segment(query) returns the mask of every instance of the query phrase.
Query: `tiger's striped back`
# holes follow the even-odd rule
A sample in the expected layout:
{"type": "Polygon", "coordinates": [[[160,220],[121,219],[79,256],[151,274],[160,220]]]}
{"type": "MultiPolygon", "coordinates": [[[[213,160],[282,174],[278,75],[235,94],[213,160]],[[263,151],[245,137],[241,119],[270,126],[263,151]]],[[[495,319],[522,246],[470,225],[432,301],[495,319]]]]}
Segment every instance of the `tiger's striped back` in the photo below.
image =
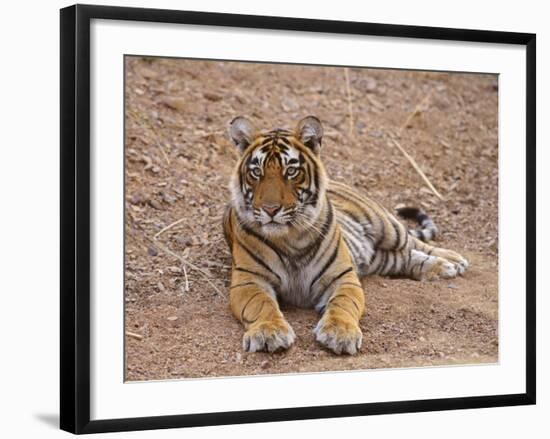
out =
{"type": "Polygon", "coordinates": [[[411,238],[405,226],[393,215],[376,201],[365,197],[352,188],[342,183],[330,181],[327,193],[337,212],[336,217],[342,229],[344,239],[350,251],[360,276],[376,273],[380,274],[393,273],[399,273],[407,261],[400,254],[411,245],[411,238]]]}

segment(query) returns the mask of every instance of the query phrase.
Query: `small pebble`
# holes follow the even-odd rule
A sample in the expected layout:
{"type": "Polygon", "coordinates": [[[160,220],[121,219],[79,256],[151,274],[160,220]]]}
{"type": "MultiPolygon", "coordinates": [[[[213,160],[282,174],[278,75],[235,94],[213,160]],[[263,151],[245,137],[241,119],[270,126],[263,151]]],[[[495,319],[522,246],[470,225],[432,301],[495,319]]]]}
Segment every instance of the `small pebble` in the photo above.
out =
{"type": "Polygon", "coordinates": [[[133,204],[134,205],[143,203],[144,199],[144,197],[140,194],[134,194],[130,199],[131,204],[133,204]]]}
{"type": "Polygon", "coordinates": [[[203,95],[205,98],[209,100],[214,102],[221,101],[223,98],[224,97],[215,93],[207,92],[206,91],[203,95]]]}
{"type": "Polygon", "coordinates": [[[149,202],[150,206],[158,210],[162,210],[163,208],[160,202],[156,200],[150,200],[149,202]]]}

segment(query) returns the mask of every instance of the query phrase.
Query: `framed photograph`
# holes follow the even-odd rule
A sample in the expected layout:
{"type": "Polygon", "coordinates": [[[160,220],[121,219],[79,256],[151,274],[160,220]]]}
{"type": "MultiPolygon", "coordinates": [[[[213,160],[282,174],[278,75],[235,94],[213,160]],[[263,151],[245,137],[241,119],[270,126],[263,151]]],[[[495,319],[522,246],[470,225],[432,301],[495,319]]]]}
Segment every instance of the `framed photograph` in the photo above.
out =
{"type": "Polygon", "coordinates": [[[535,38],[533,34],[164,10],[77,5],[61,10],[61,428],[74,433],[86,433],[535,404],[535,38]]]}

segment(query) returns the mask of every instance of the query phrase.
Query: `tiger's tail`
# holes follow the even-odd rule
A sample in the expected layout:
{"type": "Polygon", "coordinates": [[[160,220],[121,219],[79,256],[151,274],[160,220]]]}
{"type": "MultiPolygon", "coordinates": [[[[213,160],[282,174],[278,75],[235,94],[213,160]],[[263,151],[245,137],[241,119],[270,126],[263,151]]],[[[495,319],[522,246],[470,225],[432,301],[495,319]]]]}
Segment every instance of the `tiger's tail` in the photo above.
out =
{"type": "Polygon", "coordinates": [[[401,207],[396,209],[399,216],[404,219],[416,221],[420,227],[409,231],[411,235],[425,242],[435,239],[438,233],[438,229],[432,219],[427,214],[417,207],[401,207]]]}

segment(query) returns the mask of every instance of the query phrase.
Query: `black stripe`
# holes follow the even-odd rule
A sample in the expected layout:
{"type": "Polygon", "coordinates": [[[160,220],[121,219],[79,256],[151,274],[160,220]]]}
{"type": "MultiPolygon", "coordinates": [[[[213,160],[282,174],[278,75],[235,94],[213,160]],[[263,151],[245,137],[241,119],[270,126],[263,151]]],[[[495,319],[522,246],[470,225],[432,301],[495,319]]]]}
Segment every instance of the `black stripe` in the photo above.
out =
{"type": "Polygon", "coordinates": [[[364,229],[363,223],[355,214],[344,208],[340,207],[339,206],[339,211],[348,216],[352,218],[351,219],[364,229]]]}
{"type": "Polygon", "coordinates": [[[261,273],[256,272],[245,268],[239,267],[235,267],[233,270],[239,271],[255,275],[267,281],[267,282],[271,282],[271,281],[268,277],[261,273]]]}
{"type": "MultiPolygon", "coordinates": [[[[312,193],[311,188],[313,180],[313,175],[310,164],[309,162],[306,162],[307,174],[309,178],[308,185],[307,189],[312,193]]],[[[316,187],[315,190],[318,190],[318,187],[316,187]]]]}
{"type": "Polygon", "coordinates": [[[348,240],[346,238],[345,233],[343,237],[344,242],[348,248],[353,258],[355,252],[358,258],[359,257],[361,256],[361,252],[360,251],[357,247],[355,243],[352,243],[354,242],[350,240],[348,243],[348,240]]]}
{"type": "Polygon", "coordinates": [[[408,251],[407,252],[407,259],[405,267],[405,270],[409,270],[410,268],[412,271],[412,267],[410,267],[411,253],[413,252],[410,250],[408,251]]]}
{"type": "Polygon", "coordinates": [[[381,251],[374,251],[369,262],[369,271],[370,273],[377,272],[380,262],[381,259],[379,257],[381,253],[379,252],[381,251]],[[376,266],[375,264],[376,261],[376,266]]]}
{"type": "Polygon", "coordinates": [[[399,250],[401,251],[407,247],[409,243],[409,234],[407,231],[404,235],[404,242],[400,249],[399,250]]]}
{"type": "Polygon", "coordinates": [[[379,271],[381,273],[383,273],[384,268],[385,268],[388,256],[388,252],[384,250],[380,250],[382,251],[382,261],[383,261],[380,266],[379,271]]]}
{"type": "Polygon", "coordinates": [[[398,222],[394,222],[392,218],[391,220],[398,234],[399,238],[396,244],[396,246],[395,250],[400,251],[405,247],[408,241],[408,232],[406,228],[400,223],[398,222]]]}
{"type": "MultiPolygon", "coordinates": [[[[328,212],[326,215],[325,220],[321,228],[318,239],[314,241],[299,252],[296,256],[296,258],[303,258],[311,253],[315,254],[319,248],[326,238],[326,233],[329,231],[334,219],[333,210],[332,205],[328,199],[326,200],[328,207],[328,212]]],[[[308,233],[312,230],[307,230],[303,233],[308,233]]]]}
{"type": "Polygon", "coordinates": [[[394,245],[392,250],[398,250],[400,247],[401,238],[401,234],[400,229],[396,223],[391,220],[391,217],[389,220],[390,224],[391,223],[394,230],[396,236],[395,239],[394,245]]]}
{"type": "Polygon", "coordinates": [[[320,278],[333,263],[335,260],[338,254],[339,250],[339,243],[337,243],[333,252],[322,268],[317,274],[310,284],[309,290],[310,288],[310,291],[313,286],[320,278]]]}
{"type": "Polygon", "coordinates": [[[241,226],[242,230],[251,235],[262,243],[268,246],[280,259],[281,263],[285,264],[285,259],[284,261],[283,256],[286,258],[290,258],[290,256],[266,237],[259,234],[248,226],[244,224],[241,226]]]}
{"type": "Polygon", "coordinates": [[[377,248],[384,239],[385,231],[385,227],[384,220],[382,219],[380,219],[381,231],[380,235],[376,243],[375,244],[377,248]]]}
{"type": "MultiPolygon", "coordinates": [[[[369,224],[374,226],[373,216],[368,212],[366,207],[367,203],[357,195],[347,190],[346,193],[339,192],[329,189],[328,193],[332,193],[343,198],[349,202],[355,205],[358,210],[362,213],[366,220],[369,224]]],[[[380,235],[374,244],[374,247],[377,247],[384,238],[385,228],[383,219],[375,213],[381,225],[381,231],[380,235]]],[[[364,232],[368,235],[366,228],[364,232]]],[[[357,222],[362,223],[361,220],[357,222]]],[[[346,211],[348,214],[350,213],[346,211]]]]}
{"type": "Polygon", "coordinates": [[[358,195],[348,190],[347,189],[345,193],[341,191],[336,191],[330,187],[326,192],[334,194],[337,198],[339,196],[345,199],[356,206],[357,209],[361,211],[368,220],[372,223],[371,217],[370,215],[361,204],[367,204],[365,200],[358,195]]]}
{"type": "Polygon", "coordinates": [[[246,282],[243,282],[235,285],[231,285],[229,289],[231,290],[232,289],[249,285],[256,285],[257,287],[257,283],[255,282],[250,281],[246,282]]]}
{"type": "MultiPolygon", "coordinates": [[[[322,292],[323,293],[318,294],[317,297],[322,297],[325,293],[333,284],[336,281],[348,273],[353,270],[353,267],[349,267],[349,268],[345,270],[336,276],[326,285],[322,292]]],[[[342,285],[344,284],[339,284],[342,285]]]]}
{"type": "Polygon", "coordinates": [[[281,279],[280,276],[276,273],[259,257],[253,252],[241,241],[237,239],[238,244],[244,249],[251,258],[265,269],[272,274],[276,276],[280,283],[281,279]]]}
{"type": "Polygon", "coordinates": [[[265,294],[262,292],[257,292],[250,298],[248,300],[242,309],[240,315],[240,319],[241,321],[245,321],[244,317],[244,313],[247,307],[254,298],[261,294],[265,294]]]}
{"type": "MultiPolygon", "coordinates": [[[[319,174],[316,166],[313,166],[313,171],[312,171],[315,187],[316,191],[318,191],[320,187],[319,178],[319,174]]],[[[313,165],[315,165],[315,162],[313,162],[313,165]]],[[[309,162],[308,163],[309,165],[309,162]]]]}
{"type": "MultiPolygon", "coordinates": [[[[329,306],[333,308],[338,308],[344,311],[350,315],[350,316],[355,317],[350,310],[338,304],[329,302],[327,305],[327,309],[329,306]]],[[[358,307],[352,300],[352,302],[357,310],[358,308],[358,307]]]]}
{"type": "Polygon", "coordinates": [[[241,319],[244,323],[249,324],[249,325],[257,321],[266,303],[265,299],[262,303],[260,308],[256,316],[257,317],[252,320],[249,320],[244,318],[244,312],[241,319]]]}
{"type": "Polygon", "coordinates": [[[426,259],[424,259],[420,266],[420,273],[421,275],[423,271],[423,267],[426,261],[430,259],[430,256],[427,256],[426,259]]]}
{"type": "MultiPolygon", "coordinates": [[[[278,142],[282,143],[282,146],[286,147],[287,148],[292,147],[292,145],[290,141],[284,137],[277,137],[277,142],[280,143],[278,142]]],[[[277,145],[280,147],[281,145],[277,145]]]]}
{"type": "Polygon", "coordinates": [[[308,202],[312,204],[314,206],[316,205],[318,200],[319,182],[318,175],[317,173],[312,171],[310,161],[306,162],[306,163],[308,171],[309,180],[308,185],[308,189],[313,195],[312,197],[308,198],[308,202]],[[314,183],[315,187],[314,191],[312,190],[311,189],[312,185],[312,181],[314,183]]]}
{"type": "Polygon", "coordinates": [[[389,266],[394,264],[395,258],[395,253],[391,251],[390,251],[386,254],[388,255],[383,272],[386,274],[387,274],[391,271],[389,271],[389,266]],[[390,260],[391,257],[391,264],[389,264],[390,260]]]}
{"type": "Polygon", "coordinates": [[[401,256],[397,253],[393,253],[394,259],[393,263],[388,273],[390,273],[390,274],[395,272],[395,269],[397,264],[398,256],[401,256]]]}
{"type": "Polygon", "coordinates": [[[264,138],[261,143],[261,146],[264,146],[273,141],[273,138],[269,136],[268,136],[264,138]]]}
{"type": "Polygon", "coordinates": [[[247,153],[249,154],[244,158],[243,159],[241,163],[239,175],[239,181],[241,192],[244,192],[246,188],[245,183],[243,179],[243,173],[244,175],[247,171],[252,155],[251,153],[247,153]]]}
{"type": "Polygon", "coordinates": [[[320,244],[319,249],[314,252],[310,253],[307,258],[302,258],[302,265],[308,265],[315,266],[325,255],[327,251],[335,245],[340,245],[336,242],[342,239],[340,231],[341,230],[336,227],[331,229],[330,235],[325,237],[320,244]],[[325,247],[322,252],[320,249],[325,242],[327,243],[325,247]]]}
{"type": "Polygon", "coordinates": [[[331,298],[329,302],[327,303],[327,307],[332,306],[334,306],[343,309],[347,311],[347,310],[340,305],[336,304],[332,304],[331,302],[338,297],[342,297],[347,299],[351,301],[351,302],[355,307],[360,314],[361,312],[361,311],[359,307],[352,297],[346,295],[340,294],[331,298]]]}

